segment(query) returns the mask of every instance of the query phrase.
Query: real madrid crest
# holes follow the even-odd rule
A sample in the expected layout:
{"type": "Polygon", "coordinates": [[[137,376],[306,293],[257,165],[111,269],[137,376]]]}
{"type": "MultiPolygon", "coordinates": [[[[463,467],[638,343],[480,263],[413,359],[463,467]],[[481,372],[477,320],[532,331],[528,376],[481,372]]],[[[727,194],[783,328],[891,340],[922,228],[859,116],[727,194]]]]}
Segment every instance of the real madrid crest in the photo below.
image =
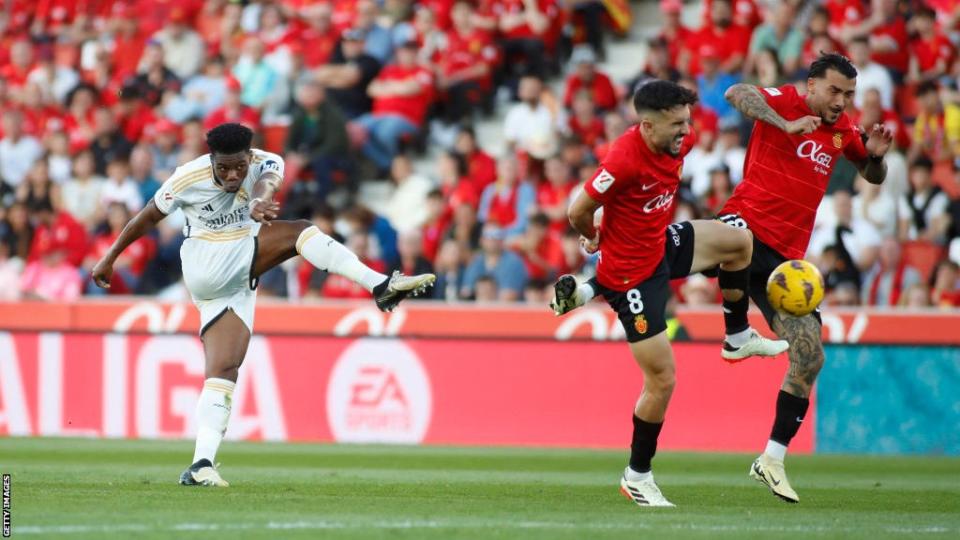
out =
{"type": "Polygon", "coordinates": [[[249,201],[249,196],[245,189],[241,187],[238,191],[236,195],[236,201],[239,203],[244,204],[249,201]]]}

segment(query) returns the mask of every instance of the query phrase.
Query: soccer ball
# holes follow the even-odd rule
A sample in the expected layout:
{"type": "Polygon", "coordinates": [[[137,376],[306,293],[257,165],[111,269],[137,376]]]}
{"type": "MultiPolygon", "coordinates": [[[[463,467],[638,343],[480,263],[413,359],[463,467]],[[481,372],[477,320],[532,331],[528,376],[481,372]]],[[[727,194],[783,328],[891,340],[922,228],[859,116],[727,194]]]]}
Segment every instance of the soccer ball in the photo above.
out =
{"type": "Polygon", "coordinates": [[[767,296],[771,305],[780,312],[797,317],[806,315],[814,311],[822,301],[824,294],[824,280],[816,266],[806,260],[788,260],[776,267],[769,277],[767,284],[767,296]]]}

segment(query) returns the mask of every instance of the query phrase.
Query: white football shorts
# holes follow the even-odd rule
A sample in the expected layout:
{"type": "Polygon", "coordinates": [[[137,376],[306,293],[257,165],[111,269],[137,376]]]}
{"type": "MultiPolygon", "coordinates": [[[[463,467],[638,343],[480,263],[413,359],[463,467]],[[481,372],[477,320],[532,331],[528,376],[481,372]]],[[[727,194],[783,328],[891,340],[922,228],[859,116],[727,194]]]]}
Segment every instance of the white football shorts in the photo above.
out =
{"type": "Polygon", "coordinates": [[[180,248],[184,281],[200,314],[201,322],[200,335],[227,310],[232,310],[244,323],[249,331],[253,332],[254,314],[256,299],[256,280],[252,279],[253,264],[256,256],[260,222],[252,225],[225,231],[211,232],[193,229],[180,248]]]}

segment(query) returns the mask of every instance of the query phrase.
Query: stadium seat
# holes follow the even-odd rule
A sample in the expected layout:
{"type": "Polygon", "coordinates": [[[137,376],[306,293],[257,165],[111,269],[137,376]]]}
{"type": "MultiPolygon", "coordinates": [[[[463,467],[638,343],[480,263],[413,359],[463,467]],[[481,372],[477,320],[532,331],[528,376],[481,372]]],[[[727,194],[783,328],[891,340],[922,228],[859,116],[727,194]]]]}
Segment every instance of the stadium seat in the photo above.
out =
{"type": "Polygon", "coordinates": [[[924,281],[928,279],[936,265],[944,257],[944,248],[929,241],[915,240],[902,243],[902,256],[904,261],[909,265],[917,269],[923,277],[924,281]]]}

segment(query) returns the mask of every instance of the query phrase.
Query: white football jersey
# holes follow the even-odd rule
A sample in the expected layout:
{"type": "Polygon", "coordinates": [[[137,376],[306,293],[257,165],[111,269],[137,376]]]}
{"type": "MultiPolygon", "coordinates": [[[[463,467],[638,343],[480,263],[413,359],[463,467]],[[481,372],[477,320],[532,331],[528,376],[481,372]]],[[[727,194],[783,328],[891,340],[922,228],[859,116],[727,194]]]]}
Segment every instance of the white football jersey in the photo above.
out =
{"type": "Polygon", "coordinates": [[[248,228],[253,222],[250,217],[248,205],[254,185],[265,173],[274,173],[282,179],[284,172],[284,161],[279,155],[252,148],[253,158],[246,177],[236,193],[224,192],[214,181],[211,154],[206,154],[177,168],[171,176],[155,194],[154,201],[159,210],[165,214],[169,214],[179,208],[183,211],[186,221],[183,233],[187,236],[207,233],[217,233],[248,228]]]}

